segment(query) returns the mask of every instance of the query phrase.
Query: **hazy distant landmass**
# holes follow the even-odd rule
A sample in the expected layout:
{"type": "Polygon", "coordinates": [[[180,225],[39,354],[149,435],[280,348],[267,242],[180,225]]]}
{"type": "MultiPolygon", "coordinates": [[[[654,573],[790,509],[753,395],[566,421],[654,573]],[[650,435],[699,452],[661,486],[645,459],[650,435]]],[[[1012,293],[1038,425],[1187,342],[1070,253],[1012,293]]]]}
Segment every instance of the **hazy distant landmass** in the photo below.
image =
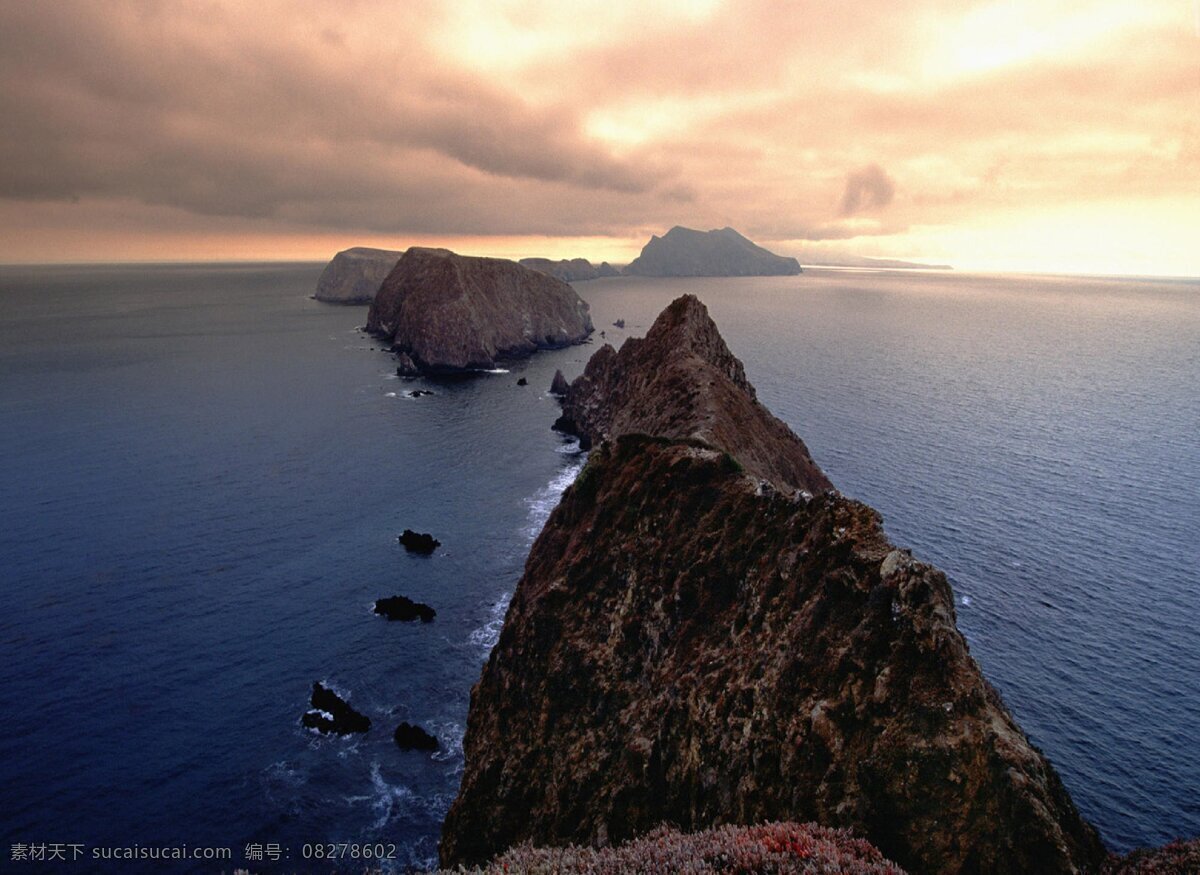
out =
{"type": "Polygon", "coordinates": [[[855,267],[887,269],[953,270],[952,265],[942,264],[930,264],[893,259],[887,259],[850,255],[829,255],[822,257],[806,258],[806,262],[811,266],[824,267],[855,267]]]}
{"type": "Polygon", "coordinates": [[[384,280],[402,256],[403,252],[363,247],[353,247],[337,253],[321,274],[315,296],[317,300],[333,303],[352,304],[368,304],[372,302],[384,280]]]}
{"type": "Polygon", "coordinates": [[[563,259],[556,261],[550,259],[533,257],[520,259],[519,263],[532,269],[567,282],[585,281],[599,278],[620,276],[620,271],[605,261],[596,266],[584,258],[563,259]]]}
{"type": "Polygon", "coordinates": [[[625,268],[624,273],[628,275],[655,277],[744,276],[795,275],[803,272],[796,258],[779,256],[754,243],[730,227],[706,232],[675,226],[662,237],[653,236],[636,259],[625,268]]]}

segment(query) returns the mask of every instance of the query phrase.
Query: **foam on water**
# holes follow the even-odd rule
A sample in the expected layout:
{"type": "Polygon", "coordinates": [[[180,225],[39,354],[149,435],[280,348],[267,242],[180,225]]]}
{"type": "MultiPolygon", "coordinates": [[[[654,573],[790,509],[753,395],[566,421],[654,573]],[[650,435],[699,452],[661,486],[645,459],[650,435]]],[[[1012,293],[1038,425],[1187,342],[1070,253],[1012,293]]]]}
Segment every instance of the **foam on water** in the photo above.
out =
{"type": "Polygon", "coordinates": [[[511,592],[505,592],[493,603],[488,607],[488,620],[481,626],[471,631],[468,637],[468,642],[475,647],[482,650],[485,658],[495,646],[499,639],[508,605],[511,598],[511,592]]]}

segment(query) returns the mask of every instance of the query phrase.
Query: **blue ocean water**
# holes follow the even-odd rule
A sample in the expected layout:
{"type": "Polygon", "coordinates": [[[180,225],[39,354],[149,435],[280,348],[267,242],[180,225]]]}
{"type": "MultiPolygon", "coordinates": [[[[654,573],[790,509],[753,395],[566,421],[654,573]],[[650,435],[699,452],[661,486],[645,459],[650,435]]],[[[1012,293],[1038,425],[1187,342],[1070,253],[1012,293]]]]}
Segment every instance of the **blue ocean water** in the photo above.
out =
{"type": "MultiPolygon", "coordinates": [[[[540,354],[501,373],[450,382],[397,381],[390,358],[359,331],[366,309],[323,305],[310,299],[321,265],[271,265],[0,268],[0,688],[7,716],[0,744],[4,861],[14,843],[228,846],[241,866],[246,844],[281,844],[292,856],[267,869],[300,866],[303,845],[322,842],[395,843],[399,870],[432,862],[442,816],[458,786],[466,705],[533,536],[582,461],[574,446],[548,430],[558,408],[544,392],[556,367],[576,376],[594,345],[540,354]],[[331,682],[376,724],[364,738],[327,740],[298,726],[313,680],[331,682]],[[389,623],[369,612],[375,597],[403,593],[437,608],[432,625],[389,623]],[[430,727],[445,744],[437,755],[398,751],[389,736],[401,719],[430,727]],[[433,532],[444,545],[430,558],[406,554],[395,539],[404,527],[433,532]]],[[[577,284],[610,342],[642,334],[669,299],[688,291],[704,299],[766,404],[796,429],[841,490],[881,509],[892,538],[949,573],[972,650],[1027,732],[1057,766],[1080,808],[1116,850],[1200,834],[1200,631],[1200,379],[1200,282],[812,270],[799,277],[683,280],[614,279],[577,284]]]]}

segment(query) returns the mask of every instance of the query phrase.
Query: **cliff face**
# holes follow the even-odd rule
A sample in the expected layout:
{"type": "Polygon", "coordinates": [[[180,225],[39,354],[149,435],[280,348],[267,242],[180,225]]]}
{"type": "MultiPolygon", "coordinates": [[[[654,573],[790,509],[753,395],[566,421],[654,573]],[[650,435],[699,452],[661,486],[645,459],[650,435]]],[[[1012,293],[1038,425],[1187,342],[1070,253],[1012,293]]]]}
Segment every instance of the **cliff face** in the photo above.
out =
{"type": "Polygon", "coordinates": [[[544,258],[523,258],[519,263],[525,266],[567,282],[585,281],[605,277],[620,276],[619,272],[605,261],[598,266],[583,258],[554,261],[544,258]]]}
{"type": "Polygon", "coordinates": [[[383,281],[402,256],[403,252],[360,247],[356,247],[338,252],[324,270],[319,279],[315,298],[323,302],[350,304],[368,304],[373,300],[383,281]]]}
{"type": "MultiPolygon", "coordinates": [[[[667,308],[639,350],[599,353],[589,409],[611,439],[598,445],[533,546],[500,637],[471,696],[463,786],[444,823],[442,863],[483,861],[513,844],[617,843],[667,822],[689,832],[719,824],[793,820],[850,828],[902,865],[919,872],[1072,872],[1097,868],[1105,855],[1094,830],[1082,821],[1052,767],[1027,739],[982,676],[955,624],[953,595],[944,575],[890,545],[873,510],[829,491],[808,499],[766,489],[737,450],[751,443],[767,454],[769,442],[707,432],[625,412],[625,404],[644,409],[656,384],[666,411],[672,398],[691,397],[684,420],[702,410],[737,423],[753,391],[697,302],[684,299],[667,308]],[[610,425],[624,418],[660,432],[642,435],[610,425]],[[638,364],[666,362],[673,376],[638,372],[638,364]],[[666,345],[693,338],[679,365],[666,345]]],[[[773,444],[784,457],[795,453],[795,437],[773,444]]],[[[576,380],[567,399],[581,405],[586,392],[576,380]]]]}
{"type": "Polygon", "coordinates": [[[394,350],[410,359],[417,371],[446,372],[495,367],[498,360],[527,355],[540,348],[553,348],[583,341],[593,329],[587,305],[568,284],[508,260],[459,256],[446,250],[409,248],[384,281],[369,311],[367,330],[391,342],[394,350]]]}
{"type": "Polygon", "coordinates": [[[733,276],[797,275],[803,271],[795,258],[779,256],[755,244],[730,227],[703,232],[677,226],[661,237],[653,236],[636,259],[625,268],[624,273],[631,275],[658,277],[733,276]]]}
{"type": "Polygon", "coordinates": [[[619,352],[607,344],[597,351],[563,398],[563,413],[555,427],[579,436],[585,448],[604,439],[632,433],[699,440],[732,454],[750,473],[789,493],[799,490],[814,494],[833,488],[800,439],[758,402],[740,361],[729,350],[702,302],[690,294],[677,299],[660,315],[645,338],[628,339],[619,352]]]}

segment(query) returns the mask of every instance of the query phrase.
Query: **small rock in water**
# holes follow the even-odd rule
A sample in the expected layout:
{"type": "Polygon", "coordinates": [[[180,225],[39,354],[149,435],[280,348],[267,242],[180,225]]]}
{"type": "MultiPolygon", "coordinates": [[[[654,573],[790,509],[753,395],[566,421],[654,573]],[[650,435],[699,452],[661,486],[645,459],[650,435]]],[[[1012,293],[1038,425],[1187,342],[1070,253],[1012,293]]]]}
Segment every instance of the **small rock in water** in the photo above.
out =
{"type": "Polygon", "coordinates": [[[315,681],[311,698],[312,709],[302,715],[301,722],[305,727],[316,729],[324,733],[346,734],[367,732],[372,724],[368,718],[354,709],[332,690],[315,681]]]}
{"type": "Polygon", "coordinates": [[[432,553],[442,543],[427,533],[418,533],[410,529],[406,529],[398,538],[399,542],[409,551],[426,554],[432,553]]]}
{"type": "Polygon", "coordinates": [[[375,602],[374,612],[385,617],[389,620],[410,621],[419,619],[424,623],[431,622],[437,613],[431,606],[411,600],[406,597],[397,595],[392,597],[380,599],[375,602]]]}
{"type": "Polygon", "coordinates": [[[517,385],[520,386],[527,386],[529,381],[524,377],[518,378],[517,385]]]}
{"type": "Polygon", "coordinates": [[[626,324],[624,319],[617,319],[612,325],[617,328],[624,329],[626,324]]]}
{"type": "Polygon", "coordinates": [[[437,739],[420,727],[403,721],[396,729],[394,735],[395,744],[403,750],[426,750],[435,751],[440,747],[437,739]]]}
{"type": "Polygon", "coordinates": [[[408,393],[410,397],[417,398],[424,396],[429,396],[434,394],[431,390],[415,389],[417,390],[412,390],[408,393]]]}
{"type": "Polygon", "coordinates": [[[403,352],[396,352],[397,371],[397,375],[403,377],[414,377],[420,375],[420,371],[410,356],[403,352]]]}

